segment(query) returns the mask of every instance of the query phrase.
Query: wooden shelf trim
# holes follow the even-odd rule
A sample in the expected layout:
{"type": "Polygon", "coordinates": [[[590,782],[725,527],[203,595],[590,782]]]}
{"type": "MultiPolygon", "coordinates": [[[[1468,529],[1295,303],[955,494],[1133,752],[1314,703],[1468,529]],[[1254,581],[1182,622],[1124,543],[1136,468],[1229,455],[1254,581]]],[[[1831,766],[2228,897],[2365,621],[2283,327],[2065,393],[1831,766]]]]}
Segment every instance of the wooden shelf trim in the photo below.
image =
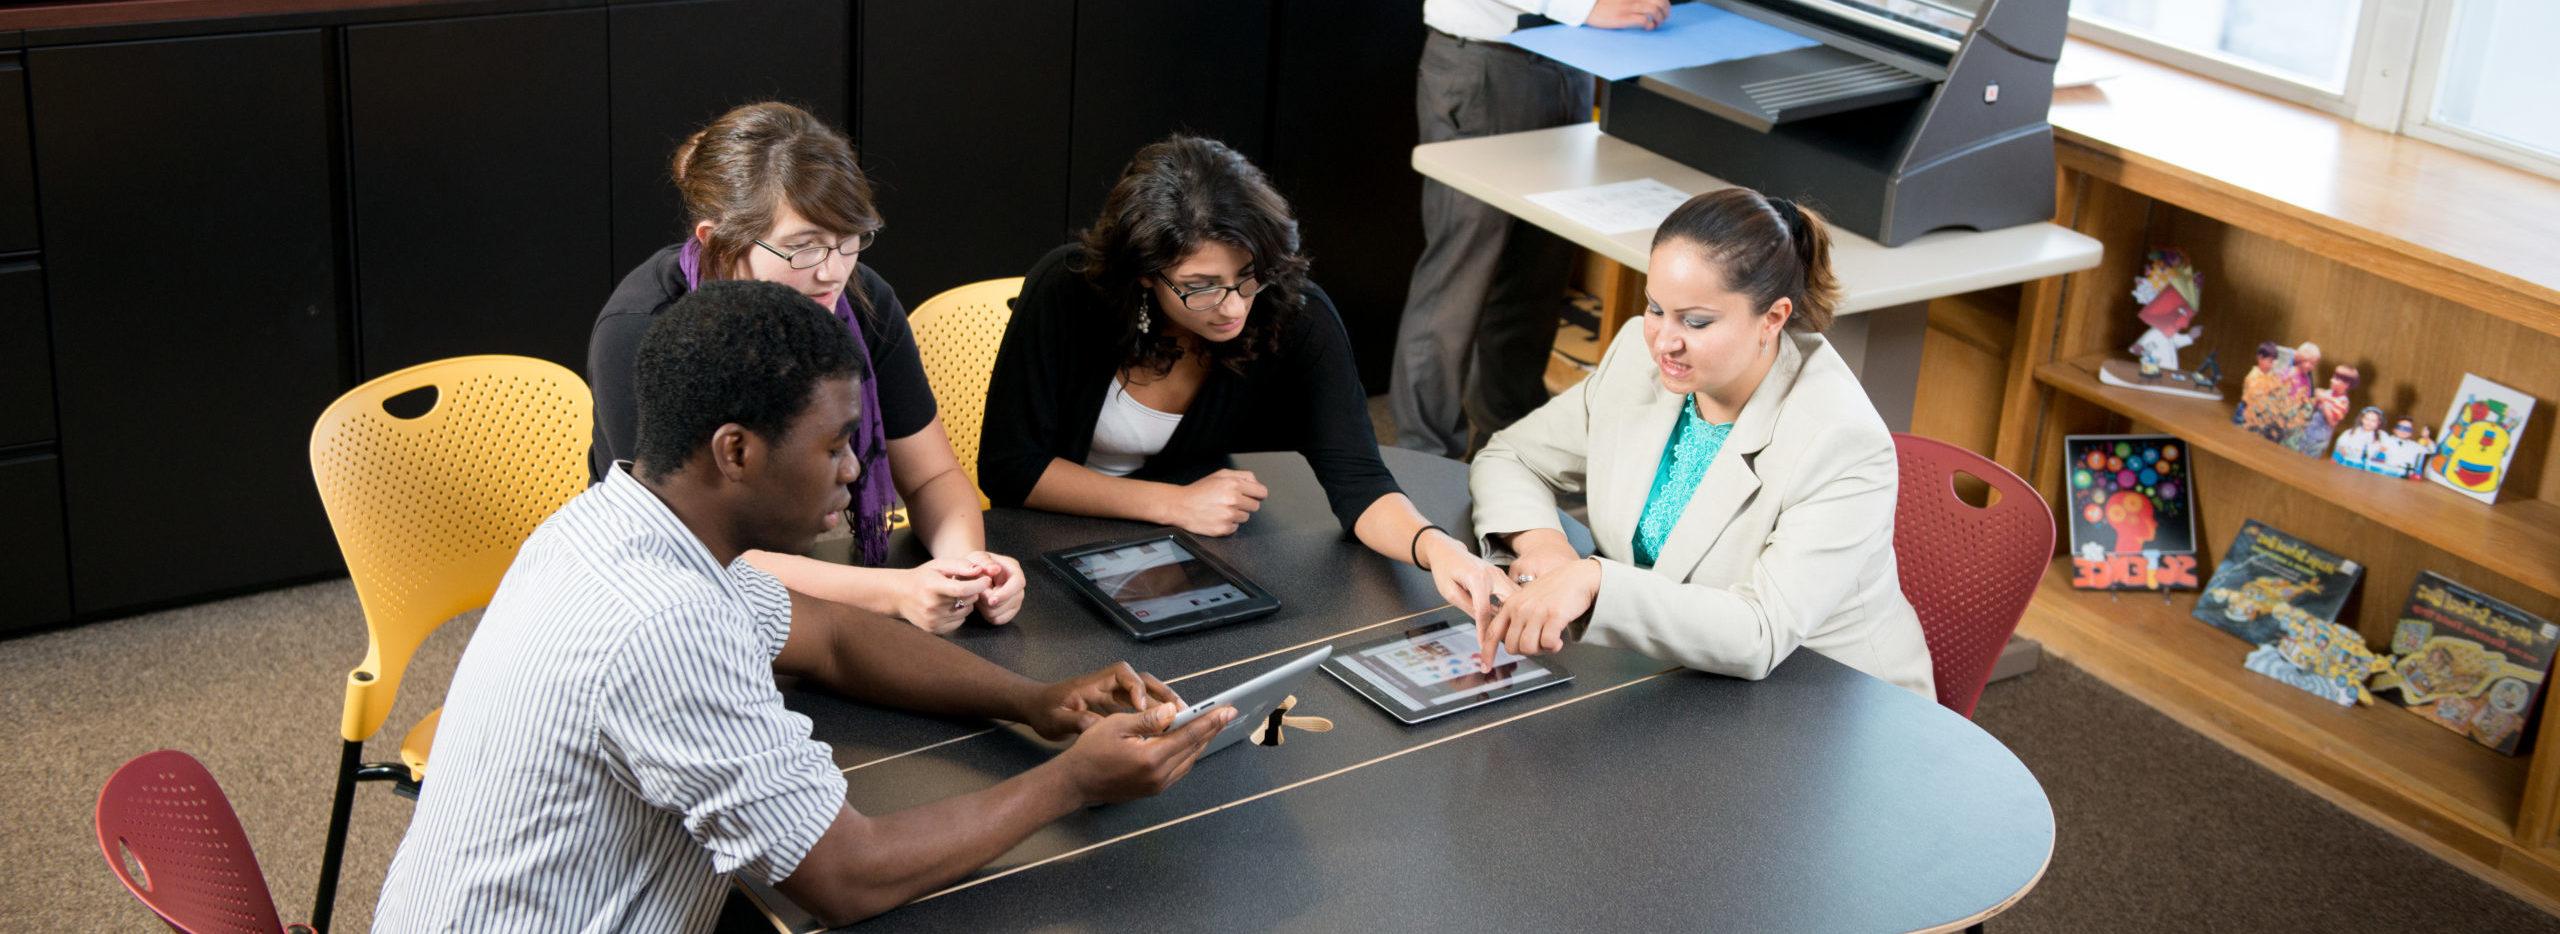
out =
{"type": "Polygon", "coordinates": [[[2381,699],[2373,706],[2344,708],[2242,667],[2248,645],[2190,616],[2196,595],[2109,594],[2072,590],[2067,558],[2048,572],[2020,627],[2022,635],[2154,707],[2253,758],[2271,757],[2339,793],[2485,865],[2498,866],[2521,855],[2541,861],[2547,851],[2515,839],[2528,779],[2529,761],[2499,754],[2381,699]]]}
{"type": "Polygon", "coordinates": [[[2401,480],[2344,468],[2264,440],[2229,422],[2230,401],[2214,402],[2110,386],[2099,381],[2095,372],[2101,356],[2039,364],[2035,372],[2036,381],[2185,439],[2188,443],[2483,567],[2542,593],[2560,595],[2560,506],[2516,496],[2494,504],[2481,504],[2431,482],[2401,480]]]}

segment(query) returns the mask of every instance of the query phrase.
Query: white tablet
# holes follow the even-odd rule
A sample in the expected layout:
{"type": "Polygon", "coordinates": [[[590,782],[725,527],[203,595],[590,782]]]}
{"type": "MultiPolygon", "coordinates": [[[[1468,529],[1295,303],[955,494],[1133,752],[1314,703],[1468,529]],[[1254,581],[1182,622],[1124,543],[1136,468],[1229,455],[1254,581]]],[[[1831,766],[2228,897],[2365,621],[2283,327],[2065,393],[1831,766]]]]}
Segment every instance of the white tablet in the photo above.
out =
{"type": "Polygon", "coordinates": [[[1453,616],[1352,647],[1323,665],[1324,670],[1403,722],[1413,724],[1572,680],[1570,673],[1548,658],[1526,658],[1498,648],[1491,669],[1479,667],[1475,622],[1452,610],[1453,616]]]}
{"type": "Polygon", "coordinates": [[[1176,715],[1172,727],[1177,728],[1220,706],[1234,707],[1239,713],[1203,750],[1202,756],[1219,751],[1263,728],[1272,712],[1292,691],[1295,684],[1330,657],[1330,645],[1320,647],[1281,666],[1184,709],[1176,715]]]}

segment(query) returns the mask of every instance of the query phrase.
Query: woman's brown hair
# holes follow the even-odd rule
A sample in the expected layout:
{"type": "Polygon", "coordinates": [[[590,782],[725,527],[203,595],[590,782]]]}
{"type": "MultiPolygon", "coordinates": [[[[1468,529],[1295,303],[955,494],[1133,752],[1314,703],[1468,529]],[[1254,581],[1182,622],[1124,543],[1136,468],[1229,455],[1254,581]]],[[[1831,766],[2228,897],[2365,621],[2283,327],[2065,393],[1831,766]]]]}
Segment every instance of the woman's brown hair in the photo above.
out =
{"type": "Polygon", "coordinates": [[[1826,226],[1817,213],[1784,199],[1737,187],[1700,194],[1677,208],[1659,225],[1652,244],[1655,249],[1677,240],[1698,246],[1724,271],[1727,289],[1748,296],[1758,311],[1764,312],[1780,297],[1790,298],[1795,309],[1787,327],[1818,333],[1829,328],[1838,302],[1839,288],[1827,261],[1830,245],[1826,226]]]}
{"type": "MultiPolygon", "coordinates": [[[[709,221],[714,225],[703,245],[701,268],[704,280],[737,278],[748,251],[772,227],[777,207],[786,203],[804,219],[835,236],[849,237],[881,226],[869,183],[846,136],[798,107],[778,102],[759,102],[734,108],[688,138],[675,152],[671,171],[687,214],[696,223],[709,221]]],[[[867,307],[863,288],[847,287],[846,293],[867,307]]]]}
{"type": "Polygon", "coordinates": [[[1152,308],[1154,299],[1146,283],[1213,240],[1250,254],[1250,269],[1263,288],[1254,301],[1270,303],[1249,316],[1242,334],[1228,342],[1203,344],[1208,360],[1241,375],[1245,364],[1275,347],[1286,318],[1301,306],[1309,258],[1301,252],[1298,227],[1290,208],[1259,169],[1226,144],[1200,137],[1177,135],[1140,149],[1121,175],[1095,224],[1082,235],[1081,271],[1121,321],[1122,368],[1144,368],[1160,374],[1168,372],[1184,353],[1169,323],[1162,320],[1146,331],[1139,330],[1141,302],[1152,308]]]}

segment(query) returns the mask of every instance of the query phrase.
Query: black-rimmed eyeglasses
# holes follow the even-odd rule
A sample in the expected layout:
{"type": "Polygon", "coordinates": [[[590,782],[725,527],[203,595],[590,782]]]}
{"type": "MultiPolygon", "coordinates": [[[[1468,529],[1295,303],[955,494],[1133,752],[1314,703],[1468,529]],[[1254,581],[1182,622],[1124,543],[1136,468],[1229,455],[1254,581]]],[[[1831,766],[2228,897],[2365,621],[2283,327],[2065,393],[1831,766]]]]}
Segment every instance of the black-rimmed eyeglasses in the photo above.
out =
{"type": "Polygon", "coordinates": [[[1255,275],[1248,273],[1235,284],[1203,286],[1190,289],[1177,288],[1167,284],[1182,304],[1191,311],[1206,312],[1216,309],[1225,300],[1227,293],[1232,292],[1248,300],[1254,298],[1265,287],[1255,275]]]}
{"type": "Polygon", "coordinates": [[[786,261],[792,269],[799,270],[814,268],[825,262],[831,252],[852,260],[876,242],[878,229],[874,228],[844,239],[835,244],[816,244],[793,250],[782,249],[760,239],[752,242],[786,261]]]}

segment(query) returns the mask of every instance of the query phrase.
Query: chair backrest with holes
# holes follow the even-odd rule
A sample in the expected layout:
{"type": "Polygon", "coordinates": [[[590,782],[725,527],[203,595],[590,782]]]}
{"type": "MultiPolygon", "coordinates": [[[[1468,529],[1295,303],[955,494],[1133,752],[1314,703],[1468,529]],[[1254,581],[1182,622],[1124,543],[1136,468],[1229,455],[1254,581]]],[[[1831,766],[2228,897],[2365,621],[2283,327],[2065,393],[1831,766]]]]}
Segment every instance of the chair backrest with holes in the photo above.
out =
{"type": "Polygon", "coordinates": [[[2052,559],[2055,527],[2051,512],[2030,485],[1995,462],[1962,447],[1915,435],[1895,434],[1901,477],[1893,538],[1901,588],[1919,617],[1931,655],[1940,704],[1970,718],[1992,669],[2052,559]],[[1959,474],[1977,477],[1998,493],[1986,509],[1959,499],[1955,484],[1959,474]]]}
{"type": "Polygon", "coordinates": [[[96,838],[111,869],[127,889],[175,930],[182,932],[279,932],[282,926],[265,879],[232,806],[204,765],[184,752],[163,750],[136,757],[117,770],[100,791],[94,816],[96,838]]]}
{"type": "Polygon", "coordinates": [[[351,390],[322,413],[313,433],[309,455],[320,494],[361,602],[371,639],[365,662],[349,673],[342,738],[362,742],[383,727],[411,654],[433,630],[459,613],[486,605],[523,542],[554,511],[587,487],[593,408],[590,390],[575,373],[547,360],[488,354],[429,362],[379,377],[351,390]],[[430,409],[415,417],[401,417],[384,408],[387,401],[427,387],[436,393],[430,409]]]}
{"type": "MultiPolygon", "coordinates": [[[[998,351],[1012,314],[1011,301],[1020,294],[1024,278],[1016,277],[977,282],[952,288],[925,301],[910,314],[909,321],[943,423],[961,467],[972,482],[976,482],[977,460],[987,392],[998,351]]],[[[981,493],[981,508],[990,504],[981,493]]]]}

